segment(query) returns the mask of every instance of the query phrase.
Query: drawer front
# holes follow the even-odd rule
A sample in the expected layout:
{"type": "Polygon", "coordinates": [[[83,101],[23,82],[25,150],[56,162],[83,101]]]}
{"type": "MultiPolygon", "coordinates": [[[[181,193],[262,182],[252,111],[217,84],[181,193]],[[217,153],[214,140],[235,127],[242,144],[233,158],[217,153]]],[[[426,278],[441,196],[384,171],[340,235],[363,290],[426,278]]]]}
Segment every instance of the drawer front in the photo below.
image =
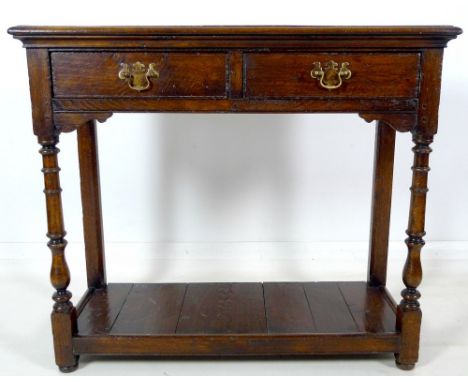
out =
{"type": "Polygon", "coordinates": [[[249,97],[269,97],[273,98],[304,97],[416,97],[418,90],[419,66],[419,54],[365,54],[309,53],[305,54],[287,53],[255,53],[247,54],[245,59],[246,81],[245,94],[249,97]],[[315,78],[311,76],[311,71],[318,68],[315,62],[319,63],[318,67],[322,69],[323,77],[322,82],[320,73],[315,73],[315,78]],[[327,62],[334,61],[338,64],[333,72],[327,62]],[[344,66],[340,76],[339,72],[344,62],[349,64],[344,66]],[[351,71],[349,79],[346,70],[351,71]]]}
{"type": "Polygon", "coordinates": [[[93,53],[53,52],[51,56],[53,79],[53,89],[55,97],[183,97],[226,97],[226,55],[217,53],[189,53],[113,52],[93,53]],[[128,64],[127,71],[119,77],[119,73],[123,68],[123,64],[128,64]],[[138,62],[144,65],[137,68],[134,64],[138,62]],[[148,72],[151,63],[152,71],[148,72]]]}

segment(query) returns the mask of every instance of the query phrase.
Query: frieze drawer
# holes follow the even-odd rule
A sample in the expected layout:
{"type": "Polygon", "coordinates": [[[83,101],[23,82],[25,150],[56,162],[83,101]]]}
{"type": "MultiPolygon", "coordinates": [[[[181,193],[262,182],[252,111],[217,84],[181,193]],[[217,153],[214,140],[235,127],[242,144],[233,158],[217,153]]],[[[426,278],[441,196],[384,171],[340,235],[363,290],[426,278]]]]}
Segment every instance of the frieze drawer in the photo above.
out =
{"type": "Polygon", "coordinates": [[[245,62],[246,80],[245,78],[246,96],[251,97],[272,97],[283,98],[306,97],[370,97],[416,97],[418,92],[419,54],[415,53],[389,54],[366,54],[358,53],[354,54],[322,53],[253,53],[246,55],[245,62]]]}
{"type": "Polygon", "coordinates": [[[55,97],[203,97],[226,97],[226,55],[217,53],[175,53],[129,52],[107,52],[95,53],[53,52],[51,56],[51,60],[53,79],[53,91],[55,97]]]}

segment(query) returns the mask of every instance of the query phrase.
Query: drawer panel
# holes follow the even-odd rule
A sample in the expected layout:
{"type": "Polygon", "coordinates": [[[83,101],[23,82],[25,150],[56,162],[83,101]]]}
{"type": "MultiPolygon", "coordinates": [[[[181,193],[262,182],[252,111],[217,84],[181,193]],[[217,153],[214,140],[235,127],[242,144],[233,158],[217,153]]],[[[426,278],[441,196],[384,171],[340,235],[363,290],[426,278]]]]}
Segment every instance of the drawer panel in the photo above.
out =
{"type": "Polygon", "coordinates": [[[247,97],[269,97],[273,98],[306,97],[416,97],[418,90],[419,66],[419,54],[415,53],[405,54],[368,54],[358,53],[354,54],[322,53],[265,53],[246,54],[245,61],[246,81],[245,93],[247,97]],[[331,90],[321,87],[320,80],[311,76],[311,71],[314,67],[314,62],[320,62],[322,69],[325,69],[325,63],[332,60],[338,63],[338,70],[343,62],[347,62],[352,76],[348,79],[342,78],[341,87],[331,90]]]}
{"type": "Polygon", "coordinates": [[[53,52],[51,56],[53,79],[53,89],[55,97],[179,97],[225,97],[227,77],[226,72],[226,55],[218,53],[176,53],[128,52],[76,53],[72,52],[53,52]],[[145,73],[151,63],[159,75],[149,79],[151,84],[148,89],[141,91],[131,89],[125,79],[120,79],[118,73],[122,68],[122,64],[126,62],[130,66],[136,62],[140,62],[145,65],[145,73]]]}

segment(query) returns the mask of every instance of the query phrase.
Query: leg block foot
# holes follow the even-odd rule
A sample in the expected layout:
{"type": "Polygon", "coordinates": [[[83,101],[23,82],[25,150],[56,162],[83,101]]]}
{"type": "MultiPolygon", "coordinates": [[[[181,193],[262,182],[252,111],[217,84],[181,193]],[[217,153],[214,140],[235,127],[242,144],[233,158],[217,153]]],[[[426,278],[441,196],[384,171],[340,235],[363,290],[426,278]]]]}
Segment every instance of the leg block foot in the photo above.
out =
{"type": "Polygon", "coordinates": [[[59,366],[59,370],[63,373],[70,373],[74,371],[78,368],[79,360],[79,356],[76,356],[75,358],[75,362],[73,365],[67,366],[59,366]]]}
{"type": "Polygon", "coordinates": [[[415,365],[416,364],[406,364],[400,363],[397,361],[395,361],[396,365],[399,369],[407,371],[410,370],[414,369],[415,365]]]}
{"type": "Polygon", "coordinates": [[[398,368],[406,371],[414,369],[415,365],[415,363],[411,363],[402,361],[398,358],[401,356],[397,353],[395,355],[395,363],[398,368]]]}

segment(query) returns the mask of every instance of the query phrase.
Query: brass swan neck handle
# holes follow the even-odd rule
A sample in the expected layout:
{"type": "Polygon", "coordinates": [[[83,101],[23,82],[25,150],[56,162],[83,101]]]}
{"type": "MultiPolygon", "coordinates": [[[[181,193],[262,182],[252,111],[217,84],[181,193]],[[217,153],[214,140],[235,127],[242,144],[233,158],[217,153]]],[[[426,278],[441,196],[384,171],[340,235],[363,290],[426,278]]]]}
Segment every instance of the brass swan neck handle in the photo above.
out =
{"type": "Polygon", "coordinates": [[[324,64],[323,70],[320,62],[314,62],[313,64],[314,66],[310,73],[311,77],[318,80],[321,86],[326,89],[331,90],[339,88],[343,84],[343,79],[346,80],[350,79],[352,74],[348,62],[343,62],[340,68],[338,68],[339,64],[332,59],[324,64]]]}
{"type": "Polygon", "coordinates": [[[140,92],[149,89],[151,85],[150,78],[159,78],[159,73],[156,69],[154,63],[149,63],[147,70],[145,64],[138,61],[132,64],[122,63],[121,65],[121,69],[118,73],[118,77],[122,80],[126,81],[129,87],[133,90],[140,92]]]}

